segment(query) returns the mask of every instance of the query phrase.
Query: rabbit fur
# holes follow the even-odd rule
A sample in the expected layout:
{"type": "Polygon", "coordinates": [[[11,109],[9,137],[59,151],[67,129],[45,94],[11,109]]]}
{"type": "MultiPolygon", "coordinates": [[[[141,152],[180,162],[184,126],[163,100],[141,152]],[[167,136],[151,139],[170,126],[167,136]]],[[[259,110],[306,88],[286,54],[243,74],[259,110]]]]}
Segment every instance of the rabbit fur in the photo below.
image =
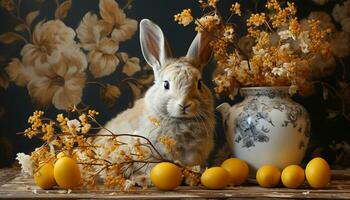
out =
{"type": "MultiPolygon", "coordinates": [[[[214,140],[213,136],[215,124],[213,97],[208,87],[201,82],[201,75],[202,69],[210,58],[211,54],[210,41],[209,36],[203,33],[198,33],[191,45],[186,56],[179,58],[172,58],[170,49],[161,29],[154,23],[147,19],[143,19],[140,23],[140,39],[142,52],[147,63],[153,68],[155,80],[153,85],[149,88],[144,97],[136,101],[133,107],[121,113],[107,123],[105,127],[115,133],[132,133],[141,135],[148,138],[162,155],[166,159],[178,161],[185,166],[204,165],[214,145],[214,140]],[[159,141],[159,136],[165,134],[176,141],[173,151],[169,152],[159,141]],[[160,121],[160,126],[156,126],[149,119],[154,118],[160,121]]],[[[108,131],[102,129],[98,134],[109,134],[108,131]]],[[[101,137],[99,142],[103,145],[103,138],[101,137]]]]}

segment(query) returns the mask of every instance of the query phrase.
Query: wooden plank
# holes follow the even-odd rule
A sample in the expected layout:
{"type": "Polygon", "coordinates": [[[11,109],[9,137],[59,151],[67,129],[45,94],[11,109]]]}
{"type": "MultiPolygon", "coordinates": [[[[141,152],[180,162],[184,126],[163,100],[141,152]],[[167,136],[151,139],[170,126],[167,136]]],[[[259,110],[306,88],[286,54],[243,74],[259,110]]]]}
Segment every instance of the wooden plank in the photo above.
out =
{"type": "MultiPolygon", "coordinates": [[[[277,199],[281,198],[288,199],[302,199],[306,198],[317,199],[350,199],[350,180],[349,171],[340,172],[338,171],[334,171],[331,185],[328,188],[320,190],[316,190],[309,188],[306,184],[302,189],[272,188],[271,189],[259,187],[255,185],[248,185],[236,187],[228,187],[223,190],[208,190],[202,187],[194,187],[182,186],[173,191],[161,191],[154,188],[143,190],[139,188],[134,188],[128,192],[119,192],[109,189],[103,189],[99,190],[95,189],[89,190],[79,190],[69,191],[56,188],[52,190],[42,190],[35,186],[32,178],[24,177],[20,175],[13,179],[8,181],[0,186],[0,198],[7,199],[179,199],[177,198],[186,199],[215,199],[219,198],[228,199],[277,199]]],[[[2,172],[0,169],[0,176],[2,172]]]]}

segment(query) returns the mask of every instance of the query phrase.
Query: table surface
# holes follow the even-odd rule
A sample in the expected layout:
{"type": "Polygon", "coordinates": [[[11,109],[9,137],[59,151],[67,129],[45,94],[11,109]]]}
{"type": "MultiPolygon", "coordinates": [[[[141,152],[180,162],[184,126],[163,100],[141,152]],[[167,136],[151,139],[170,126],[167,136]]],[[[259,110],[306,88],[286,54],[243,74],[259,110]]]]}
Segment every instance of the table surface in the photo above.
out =
{"type": "Polygon", "coordinates": [[[228,187],[222,190],[207,190],[202,187],[192,187],[182,186],[173,191],[160,191],[155,188],[151,188],[144,190],[136,188],[128,192],[120,192],[113,190],[76,190],[70,191],[58,189],[48,190],[43,190],[34,185],[33,179],[22,176],[18,168],[10,168],[6,169],[0,169],[0,198],[9,199],[180,199],[178,198],[187,199],[193,198],[202,199],[280,199],[302,199],[306,198],[313,199],[350,199],[350,171],[332,171],[332,181],[329,187],[325,189],[319,190],[312,189],[305,185],[302,189],[289,189],[281,187],[277,188],[262,188],[255,185],[248,185],[236,187],[228,187]]]}

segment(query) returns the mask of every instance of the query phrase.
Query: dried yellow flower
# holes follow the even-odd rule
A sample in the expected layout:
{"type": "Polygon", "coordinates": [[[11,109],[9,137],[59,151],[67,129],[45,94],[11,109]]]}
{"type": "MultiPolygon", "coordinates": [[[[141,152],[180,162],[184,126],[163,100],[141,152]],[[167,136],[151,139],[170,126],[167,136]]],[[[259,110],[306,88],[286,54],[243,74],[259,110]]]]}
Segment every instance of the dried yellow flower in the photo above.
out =
{"type": "Polygon", "coordinates": [[[158,137],[158,141],[163,145],[168,152],[172,152],[175,144],[176,144],[176,141],[174,139],[167,135],[164,134],[158,137]]]}
{"type": "Polygon", "coordinates": [[[219,0],[208,0],[208,5],[214,8],[217,8],[217,4],[219,0]]]}
{"type": "Polygon", "coordinates": [[[191,13],[191,9],[184,9],[182,12],[175,15],[174,16],[174,20],[180,24],[184,26],[186,26],[190,24],[193,20],[192,14],[191,13]]]}
{"type": "Polygon", "coordinates": [[[150,117],[148,118],[151,123],[157,127],[160,127],[161,125],[160,121],[158,121],[160,120],[154,117],[150,117]]]}
{"type": "Polygon", "coordinates": [[[241,16],[241,5],[237,2],[233,4],[232,3],[230,10],[231,12],[239,16],[241,16]]]}

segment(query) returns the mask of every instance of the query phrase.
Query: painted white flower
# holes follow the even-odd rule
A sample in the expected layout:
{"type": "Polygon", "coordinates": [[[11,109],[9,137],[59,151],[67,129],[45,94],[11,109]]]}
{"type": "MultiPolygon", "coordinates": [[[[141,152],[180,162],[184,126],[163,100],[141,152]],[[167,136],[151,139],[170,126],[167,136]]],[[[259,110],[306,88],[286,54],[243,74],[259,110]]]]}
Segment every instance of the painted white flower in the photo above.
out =
{"type": "Polygon", "coordinates": [[[332,14],[332,15],[335,20],[335,21],[339,22],[348,16],[347,13],[348,12],[345,6],[338,4],[337,4],[333,7],[332,14]]]}
{"type": "Polygon", "coordinates": [[[78,132],[81,130],[81,124],[79,120],[75,119],[67,121],[67,125],[71,133],[78,132]]]}
{"type": "Polygon", "coordinates": [[[35,70],[36,78],[30,80],[27,86],[28,91],[34,102],[41,106],[46,106],[51,103],[58,109],[67,109],[71,107],[80,103],[84,86],[86,78],[84,72],[87,66],[86,58],[84,54],[80,55],[80,50],[74,51],[68,51],[63,53],[68,53],[72,55],[65,55],[61,59],[54,63],[50,63],[50,67],[46,70],[35,70]]]}
{"type": "Polygon", "coordinates": [[[313,74],[312,74],[314,78],[319,78],[332,74],[334,71],[336,67],[336,62],[334,56],[324,57],[318,54],[317,54],[310,58],[310,67],[312,67],[313,74]]]}
{"type": "Polygon", "coordinates": [[[17,159],[20,165],[21,165],[21,169],[22,173],[32,176],[33,174],[33,161],[31,159],[30,155],[27,155],[23,153],[17,153],[16,156],[16,161],[17,159]]]}
{"type": "Polygon", "coordinates": [[[77,29],[76,28],[77,35],[83,48],[88,51],[90,51],[97,48],[97,44],[99,40],[107,35],[108,27],[102,22],[103,21],[98,19],[97,15],[90,12],[86,13],[79,25],[77,29]]]}
{"type": "Polygon", "coordinates": [[[124,62],[125,63],[123,67],[123,73],[128,74],[126,75],[131,76],[133,75],[137,72],[141,70],[140,63],[140,62],[139,58],[135,57],[133,57],[129,58],[128,54],[123,52],[119,54],[121,58],[122,62],[124,62]]]}
{"type": "Polygon", "coordinates": [[[350,17],[347,17],[341,20],[341,22],[342,28],[344,32],[350,33],[350,17]]]}
{"type": "MultiPolygon", "coordinates": [[[[22,59],[24,66],[32,66],[38,68],[44,68],[48,67],[48,60],[51,56],[54,51],[60,46],[75,46],[76,44],[74,40],[75,34],[74,30],[71,28],[66,26],[62,21],[58,20],[52,20],[45,22],[39,22],[35,27],[33,33],[32,39],[33,43],[29,43],[24,46],[21,51],[22,59]]],[[[59,54],[55,56],[60,56],[59,54]]]]}
{"type": "Polygon", "coordinates": [[[119,6],[115,0],[100,0],[99,6],[100,10],[100,14],[103,20],[107,22],[112,28],[114,28],[112,32],[112,39],[116,41],[121,42],[125,41],[131,38],[136,31],[137,29],[137,21],[126,17],[125,13],[123,11],[119,6]]]}
{"type": "Polygon", "coordinates": [[[286,40],[290,38],[294,39],[293,40],[297,39],[295,37],[290,30],[282,30],[284,31],[279,31],[278,34],[280,36],[281,40],[286,40]]]}
{"type": "Polygon", "coordinates": [[[5,69],[7,73],[9,76],[10,80],[15,82],[17,86],[26,86],[29,81],[33,78],[35,78],[35,73],[33,68],[31,67],[25,67],[21,61],[19,59],[15,58],[8,64],[8,65],[5,69]]]}
{"type": "MultiPolygon", "coordinates": [[[[312,19],[319,20],[320,22],[320,28],[324,30],[329,29],[330,29],[335,32],[336,28],[332,20],[331,16],[327,13],[322,11],[314,11],[309,14],[308,19],[312,19]]],[[[309,25],[308,20],[304,19],[302,21],[302,30],[310,30],[310,29],[309,25]]]]}
{"type": "Polygon", "coordinates": [[[97,44],[97,48],[93,50],[91,50],[88,54],[88,61],[90,64],[89,69],[95,78],[103,77],[104,76],[109,75],[115,71],[117,66],[120,62],[118,58],[115,54],[119,48],[119,44],[114,40],[106,37],[100,40],[97,44]]]}
{"type": "Polygon", "coordinates": [[[103,100],[107,103],[108,107],[110,104],[110,106],[114,105],[115,101],[120,97],[121,93],[121,92],[118,86],[114,85],[106,84],[105,88],[103,89],[102,96],[103,100]]]}

